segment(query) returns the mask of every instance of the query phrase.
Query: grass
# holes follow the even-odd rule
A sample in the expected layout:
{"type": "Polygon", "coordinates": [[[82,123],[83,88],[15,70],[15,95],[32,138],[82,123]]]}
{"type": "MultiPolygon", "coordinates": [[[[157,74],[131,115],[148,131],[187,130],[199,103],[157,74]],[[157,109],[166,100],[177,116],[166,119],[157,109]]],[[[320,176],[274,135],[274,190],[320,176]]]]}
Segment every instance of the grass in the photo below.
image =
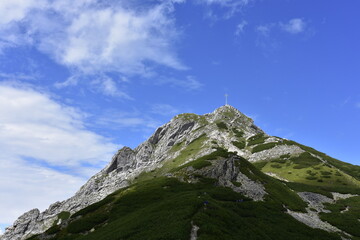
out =
{"type": "Polygon", "coordinates": [[[251,153],[254,153],[262,151],[273,148],[274,147],[278,145],[278,143],[276,142],[268,142],[270,143],[261,144],[254,147],[253,147],[251,151],[253,152],[251,153]]]}
{"type": "Polygon", "coordinates": [[[305,152],[297,157],[284,156],[277,159],[273,159],[269,161],[263,161],[253,164],[259,169],[264,172],[272,172],[280,177],[292,182],[321,186],[330,189],[341,192],[351,191],[352,192],[359,192],[355,189],[359,189],[360,183],[351,177],[345,174],[340,174],[338,170],[328,165],[323,163],[318,159],[314,157],[309,153],[305,152]]]}
{"type": "Polygon", "coordinates": [[[64,211],[60,212],[58,215],[58,219],[65,220],[67,220],[70,216],[70,212],[64,211]]]}
{"type": "Polygon", "coordinates": [[[203,116],[191,113],[182,113],[184,114],[180,114],[175,117],[175,119],[180,119],[180,118],[187,121],[195,121],[199,122],[200,125],[204,125],[208,124],[208,121],[207,121],[205,116],[203,116]]]}
{"type": "Polygon", "coordinates": [[[228,129],[227,125],[223,122],[220,122],[216,123],[217,127],[221,130],[228,130],[228,129]]]}
{"type": "Polygon", "coordinates": [[[205,141],[208,139],[206,135],[203,134],[188,144],[180,153],[177,157],[172,160],[167,160],[162,167],[154,170],[155,171],[149,172],[144,172],[139,175],[136,179],[135,182],[139,182],[152,179],[158,177],[160,177],[183,164],[189,159],[192,158],[198,154],[202,148],[205,141]]]}
{"type": "Polygon", "coordinates": [[[334,204],[326,204],[326,209],[332,211],[329,213],[321,213],[320,218],[324,221],[326,221],[344,231],[356,237],[360,237],[360,224],[358,219],[360,219],[360,196],[353,197],[346,199],[339,200],[334,204]],[[347,208],[348,207],[349,211],[341,212],[347,208]]]}
{"type": "Polygon", "coordinates": [[[170,171],[175,172],[187,167],[192,167],[196,169],[200,169],[207,166],[211,165],[212,164],[208,161],[211,160],[215,160],[221,158],[227,158],[235,154],[222,148],[218,147],[217,146],[216,151],[215,151],[209,154],[203,156],[197,159],[170,171]]]}
{"type": "Polygon", "coordinates": [[[240,149],[244,149],[246,145],[247,144],[243,141],[232,141],[232,144],[238,148],[240,149]]]}
{"type": "Polygon", "coordinates": [[[182,147],[184,143],[184,141],[180,142],[177,142],[179,143],[174,144],[170,150],[171,153],[178,152],[182,147]]]}
{"type": "Polygon", "coordinates": [[[247,146],[251,146],[253,145],[260,144],[264,143],[267,137],[265,136],[263,135],[265,134],[258,134],[254,136],[253,136],[248,139],[248,143],[247,146]]]}
{"type": "Polygon", "coordinates": [[[349,163],[343,162],[339,160],[333,158],[323,153],[312,148],[298,143],[293,141],[287,140],[283,140],[284,144],[291,145],[296,145],[303,149],[303,150],[314,154],[319,156],[335,167],[360,181],[360,166],[356,165],[353,165],[349,163]]]}
{"type": "Polygon", "coordinates": [[[89,212],[79,220],[71,218],[68,227],[63,228],[52,237],[47,239],[66,240],[118,240],[122,239],[135,240],[141,239],[154,240],[164,239],[169,240],[188,240],[191,229],[191,221],[199,227],[198,236],[199,240],[225,239],[232,240],[245,238],[250,239],[306,239],[340,239],[337,235],[320,230],[311,228],[299,222],[284,212],[281,204],[276,202],[254,202],[228,188],[216,187],[211,179],[200,179],[200,183],[194,184],[184,183],[172,178],[159,178],[133,185],[125,192],[121,190],[112,195],[119,200],[104,205],[93,212],[89,212]],[[100,220],[94,220],[101,211],[109,214],[100,220]],[[88,233],[90,227],[96,230],[88,233]],[[85,225],[80,225],[82,220],[85,225]]]}
{"type": "Polygon", "coordinates": [[[95,211],[101,207],[113,201],[114,199],[114,197],[113,196],[109,196],[105,198],[104,199],[89,206],[80,210],[72,215],[71,217],[74,218],[78,216],[86,215],[87,214],[95,211]]]}
{"type": "Polygon", "coordinates": [[[266,202],[276,203],[278,204],[288,206],[286,207],[295,211],[300,211],[305,212],[306,205],[297,194],[292,191],[287,187],[280,181],[271,177],[266,175],[245,159],[240,158],[239,170],[244,174],[254,181],[260,182],[264,185],[266,190],[269,194],[265,198],[266,202]]]}
{"type": "Polygon", "coordinates": [[[241,130],[235,129],[237,128],[232,128],[232,130],[237,138],[242,138],[244,136],[244,132],[241,130]]]}

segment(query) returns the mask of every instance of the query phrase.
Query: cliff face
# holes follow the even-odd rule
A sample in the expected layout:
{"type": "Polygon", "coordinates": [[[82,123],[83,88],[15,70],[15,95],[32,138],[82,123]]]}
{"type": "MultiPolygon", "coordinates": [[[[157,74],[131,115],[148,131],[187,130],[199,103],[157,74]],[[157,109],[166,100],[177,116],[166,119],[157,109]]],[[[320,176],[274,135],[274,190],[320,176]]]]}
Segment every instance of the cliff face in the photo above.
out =
{"type": "MultiPolygon", "coordinates": [[[[126,147],[119,150],[113,157],[110,163],[102,170],[89,179],[74,196],[64,201],[54,203],[46,210],[40,213],[38,209],[33,209],[19,217],[0,239],[5,240],[22,240],[36,234],[42,233],[55,224],[60,224],[62,220],[60,215],[66,213],[72,214],[90,205],[103,199],[114,191],[128,186],[140,180],[160,176],[172,176],[173,174],[170,170],[184,166],[197,159],[223,149],[234,154],[219,160],[207,167],[199,169],[190,166],[182,170],[187,177],[187,181],[191,182],[191,175],[199,174],[205,177],[217,179],[218,185],[232,188],[236,192],[238,192],[255,201],[262,201],[268,193],[262,183],[250,178],[251,171],[247,175],[239,170],[239,159],[246,159],[251,162],[271,161],[273,159],[298,157],[306,151],[299,145],[290,143],[288,140],[269,136],[256,126],[252,120],[231,106],[227,105],[219,108],[213,112],[205,115],[187,114],[181,114],[175,117],[169,122],[158,128],[150,138],[134,149],[126,147]]],[[[275,173],[267,172],[278,178],[282,178],[275,173]]],[[[326,161],[319,156],[318,161],[326,161]]],[[[179,174],[178,178],[185,178],[179,174]]]]}

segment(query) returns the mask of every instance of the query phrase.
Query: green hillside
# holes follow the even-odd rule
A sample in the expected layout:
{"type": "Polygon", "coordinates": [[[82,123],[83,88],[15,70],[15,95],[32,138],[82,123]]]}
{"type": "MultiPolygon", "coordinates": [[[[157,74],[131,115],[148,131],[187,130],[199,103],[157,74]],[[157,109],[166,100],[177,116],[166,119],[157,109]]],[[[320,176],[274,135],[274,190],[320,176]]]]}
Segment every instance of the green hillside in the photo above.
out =
{"type": "MultiPolygon", "coordinates": [[[[166,178],[162,177],[144,182],[116,192],[102,201],[86,208],[71,216],[67,226],[54,226],[46,232],[47,239],[68,240],[72,239],[85,240],[150,239],[190,239],[191,223],[199,227],[198,240],[219,239],[238,239],[242,238],[259,239],[341,239],[338,235],[320,230],[313,229],[297,221],[285,213],[281,203],[276,201],[255,202],[227,188],[214,186],[214,181],[210,179],[203,179],[195,184],[183,183],[173,178],[166,178]]],[[[31,240],[44,239],[44,236],[33,236],[31,240]]]]}

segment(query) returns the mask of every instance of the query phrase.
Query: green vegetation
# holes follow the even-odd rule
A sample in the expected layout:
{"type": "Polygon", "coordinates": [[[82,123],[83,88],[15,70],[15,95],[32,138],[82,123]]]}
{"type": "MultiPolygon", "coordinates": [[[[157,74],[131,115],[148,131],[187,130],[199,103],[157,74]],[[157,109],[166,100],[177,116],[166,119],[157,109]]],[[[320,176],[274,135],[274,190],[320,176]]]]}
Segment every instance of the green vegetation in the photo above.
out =
{"type": "Polygon", "coordinates": [[[340,174],[338,170],[325,163],[321,162],[318,158],[314,157],[309,153],[305,152],[296,157],[290,157],[290,155],[284,155],[277,159],[273,159],[269,161],[263,161],[253,164],[263,172],[271,172],[282,178],[286,179],[292,182],[320,186],[325,191],[334,191],[344,193],[353,193],[360,192],[360,183],[353,178],[346,174],[340,174]]]}
{"type": "MultiPolygon", "coordinates": [[[[254,202],[228,188],[214,186],[213,179],[199,178],[199,183],[193,184],[184,183],[172,178],[163,177],[136,184],[125,190],[121,190],[112,194],[117,200],[108,204],[103,205],[92,212],[88,212],[80,219],[71,218],[68,227],[61,229],[52,237],[47,239],[66,240],[115,240],[126,239],[131,240],[146,239],[150,240],[165,239],[170,240],[175,239],[188,240],[191,229],[191,221],[199,227],[198,240],[219,239],[227,239],[232,240],[245,238],[266,240],[275,239],[341,239],[335,234],[308,227],[300,223],[284,212],[281,203],[273,201],[254,202]],[[93,233],[88,231],[94,227],[93,233]],[[99,217],[102,212],[105,216],[99,217]]],[[[245,169],[246,163],[240,162],[245,169]]],[[[32,240],[38,239],[35,235],[32,240]]],[[[283,186],[280,182],[278,186],[283,186]]]]}
{"type": "Polygon", "coordinates": [[[258,181],[265,185],[266,192],[270,193],[266,197],[266,202],[276,203],[278,204],[288,206],[286,207],[295,211],[305,211],[306,204],[302,200],[297,194],[292,191],[287,187],[280,181],[271,177],[266,175],[245,159],[240,158],[239,170],[244,174],[254,181],[258,181]]]}
{"type": "Polygon", "coordinates": [[[243,141],[232,141],[232,144],[238,148],[240,149],[244,149],[246,145],[247,144],[243,141]]]}
{"type": "Polygon", "coordinates": [[[204,142],[208,139],[206,135],[203,134],[188,144],[180,153],[177,157],[172,160],[168,161],[166,161],[162,167],[154,170],[155,171],[149,172],[144,172],[139,175],[136,180],[136,182],[144,181],[145,180],[149,180],[158,177],[163,176],[167,173],[183,164],[189,159],[195,156],[202,149],[204,142]]]}
{"type": "Polygon", "coordinates": [[[247,146],[251,146],[253,145],[260,144],[264,143],[267,137],[265,136],[263,135],[265,134],[259,134],[254,136],[253,136],[248,139],[248,143],[247,146]]]}
{"type": "Polygon", "coordinates": [[[221,130],[228,130],[228,129],[227,125],[223,122],[220,122],[216,123],[217,127],[221,130]]]}
{"type": "Polygon", "coordinates": [[[70,233],[79,233],[88,231],[100,224],[106,221],[109,217],[109,213],[105,212],[106,213],[102,213],[101,211],[96,211],[96,212],[89,214],[86,216],[76,220],[72,221],[67,227],[67,231],[70,233]]]}
{"type": "Polygon", "coordinates": [[[241,130],[235,129],[237,128],[232,128],[232,130],[237,138],[242,138],[244,136],[244,132],[241,130]]]}
{"type": "Polygon", "coordinates": [[[101,207],[102,207],[107,204],[113,201],[114,199],[114,197],[113,196],[109,196],[104,199],[89,206],[75,213],[70,217],[73,218],[74,218],[81,215],[81,216],[95,211],[101,207]]]}
{"type": "Polygon", "coordinates": [[[312,166],[318,165],[320,162],[320,160],[318,158],[314,157],[309,153],[307,152],[305,152],[296,157],[291,158],[292,162],[296,164],[296,166],[294,166],[294,169],[299,169],[308,168],[312,166]]]}
{"type": "Polygon", "coordinates": [[[60,212],[58,215],[58,219],[65,220],[67,220],[70,216],[70,212],[64,211],[60,212]]]}
{"type": "Polygon", "coordinates": [[[200,169],[207,166],[211,165],[212,164],[208,161],[211,160],[215,160],[221,158],[227,158],[235,154],[230,152],[227,151],[227,150],[218,147],[215,151],[207,155],[205,155],[197,159],[179,167],[172,170],[172,172],[179,171],[179,170],[190,166],[196,169],[200,169]]]}
{"type": "Polygon", "coordinates": [[[182,147],[184,143],[185,142],[179,142],[175,144],[174,144],[171,149],[170,152],[173,152],[171,153],[179,151],[182,147]]]}
{"type": "Polygon", "coordinates": [[[179,170],[183,168],[192,167],[197,170],[203,168],[207,166],[210,166],[211,164],[210,162],[202,159],[199,159],[192,161],[175,169],[174,171],[179,170]]]}
{"type": "Polygon", "coordinates": [[[353,165],[333,158],[327,155],[312,148],[298,143],[294,141],[287,140],[283,140],[283,143],[287,145],[296,145],[303,149],[303,150],[314,154],[319,156],[335,167],[355,178],[360,181],[360,166],[356,165],[353,165]]]}
{"type": "Polygon", "coordinates": [[[267,143],[258,145],[253,148],[252,149],[252,153],[254,153],[269,149],[270,149],[276,146],[277,145],[279,144],[276,142],[271,142],[267,143]]]}
{"type": "Polygon", "coordinates": [[[207,121],[205,116],[195,114],[191,113],[182,113],[184,114],[180,114],[175,117],[175,119],[182,119],[186,121],[190,121],[199,122],[200,125],[204,125],[208,124],[208,121],[207,121]]]}
{"type": "Polygon", "coordinates": [[[321,213],[320,218],[325,221],[326,221],[342,230],[352,235],[360,238],[360,224],[358,219],[360,219],[360,198],[359,196],[353,197],[346,199],[339,200],[333,204],[326,204],[326,209],[332,211],[329,213],[321,213]]]}

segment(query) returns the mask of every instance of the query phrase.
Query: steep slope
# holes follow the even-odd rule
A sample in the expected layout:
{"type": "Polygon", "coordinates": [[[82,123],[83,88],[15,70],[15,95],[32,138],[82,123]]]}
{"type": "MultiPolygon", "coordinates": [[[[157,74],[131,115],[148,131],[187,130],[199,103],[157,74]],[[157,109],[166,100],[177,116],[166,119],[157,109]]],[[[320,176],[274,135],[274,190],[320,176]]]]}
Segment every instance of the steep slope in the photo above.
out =
{"type": "Polygon", "coordinates": [[[341,162],[315,150],[289,140],[269,136],[255,126],[252,120],[231,106],[227,105],[217,109],[212,113],[200,116],[193,114],[180,114],[161,127],[146,141],[133,150],[125,146],[115,155],[109,165],[92,177],[71,199],[53,204],[45,211],[41,213],[36,209],[30,211],[19,218],[0,240],[25,239],[48,230],[45,234],[35,236],[31,239],[145,239],[182,239],[189,239],[191,233],[193,239],[223,239],[236,239],[239,235],[254,239],[289,238],[308,239],[316,234],[321,239],[338,239],[339,235],[356,239],[357,233],[334,221],[334,226],[322,221],[333,218],[325,208],[325,204],[337,204],[334,195],[348,198],[352,205],[348,214],[353,224],[359,225],[353,211],[359,204],[358,199],[352,195],[340,195],[346,193],[359,194],[359,167],[341,162]],[[277,216],[269,219],[268,215],[277,216]]]}

